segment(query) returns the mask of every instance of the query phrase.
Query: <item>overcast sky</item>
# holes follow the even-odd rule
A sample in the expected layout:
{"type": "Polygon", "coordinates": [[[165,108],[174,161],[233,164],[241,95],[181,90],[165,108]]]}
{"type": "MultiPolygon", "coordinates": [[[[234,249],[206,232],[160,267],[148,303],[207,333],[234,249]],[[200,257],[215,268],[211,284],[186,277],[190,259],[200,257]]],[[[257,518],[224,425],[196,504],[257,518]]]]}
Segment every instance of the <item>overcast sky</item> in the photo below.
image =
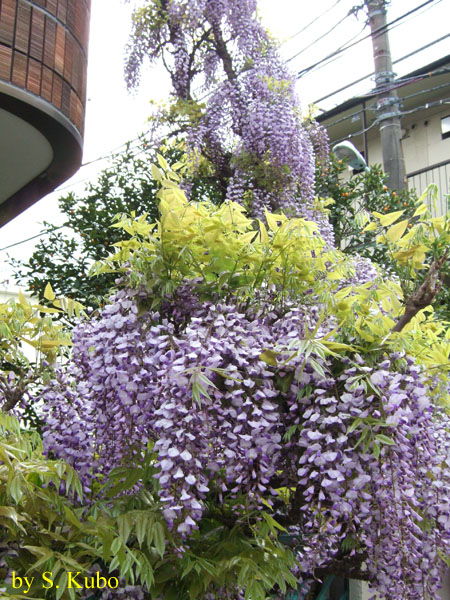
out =
{"type": "MultiPolygon", "coordinates": [[[[149,100],[163,100],[169,93],[169,83],[160,66],[146,70],[139,91],[131,95],[127,93],[123,78],[124,50],[130,30],[130,19],[133,2],[126,3],[122,0],[92,0],[92,11],[90,37],[84,163],[89,162],[109,153],[147,128],[146,121],[150,112],[149,100]]],[[[265,25],[282,41],[281,52],[295,73],[317,62],[349,41],[368,34],[363,11],[354,16],[350,10],[361,0],[259,0],[259,11],[265,25]],[[332,29],[321,41],[315,41],[332,29]],[[307,27],[315,19],[315,23],[307,27]]],[[[367,39],[326,66],[321,66],[298,80],[298,93],[305,109],[313,102],[343,86],[373,71],[371,39],[367,39]]],[[[389,34],[393,60],[398,59],[448,33],[450,0],[434,0],[396,25],[389,34]]],[[[62,222],[57,210],[57,198],[65,191],[83,189],[84,183],[95,176],[107,162],[97,161],[92,164],[81,168],[70,181],[63,184],[59,191],[49,195],[0,230],[0,249],[41,232],[41,221],[62,222]]],[[[450,53],[450,37],[442,42],[396,65],[393,70],[400,76],[450,53]]],[[[369,79],[338,95],[318,103],[320,109],[329,109],[352,96],[367,91],[373,87],[373,81],[369,79]]],[[[392,0],[388,13],[388,22],[392,21],[419,5],[425,4],[426,0],[392,0]]],[[[32,241],[10,248],[9,253],[18,258],[27,258],[35,245],[32,241]]],[[[4,287],[1,282],[11,275],[5,263],[6,251],[0,253],[0,287],[4,287]]]]}

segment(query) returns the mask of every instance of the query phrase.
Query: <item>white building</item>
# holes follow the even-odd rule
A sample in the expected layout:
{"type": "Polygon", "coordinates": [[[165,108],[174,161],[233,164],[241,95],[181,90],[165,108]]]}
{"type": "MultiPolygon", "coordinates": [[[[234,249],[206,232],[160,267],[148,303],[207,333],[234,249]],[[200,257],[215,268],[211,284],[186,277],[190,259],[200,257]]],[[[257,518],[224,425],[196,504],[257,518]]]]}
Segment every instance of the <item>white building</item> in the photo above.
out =
{"type": "MultiPolygon", "coordinates": [[[[401,101],[402,144],[409,189],[415,189],[420,195],[430,183],[436,183],[439,188],[439,205],[436,210],[443,215],[448,209],[446,195],[450,194],[450,54],[441,59],[427,65],[397,80],[393,84],[401,101]]],[[[317,119],[327,129],[330,139],[331,145],[344,140],[350,140],[362,154],[369,165],[382,164],[382,158],[379,125],[376,121],[376,93],[373,91],[364,96],[353,97],[336,107],[321,114],[317,119]]]]}

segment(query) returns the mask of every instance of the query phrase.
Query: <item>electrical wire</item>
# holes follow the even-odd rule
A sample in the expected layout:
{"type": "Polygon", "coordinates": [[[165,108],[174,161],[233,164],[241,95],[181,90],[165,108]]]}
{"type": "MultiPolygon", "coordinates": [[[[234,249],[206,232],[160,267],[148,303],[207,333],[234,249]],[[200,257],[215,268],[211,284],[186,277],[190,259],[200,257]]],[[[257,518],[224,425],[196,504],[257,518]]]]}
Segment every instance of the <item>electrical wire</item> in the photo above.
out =
{"type": "Polygon", "coordinates": [[[309,23],[301,29],[292,35],[286,40],[282,43],[284,44],[293,39],[305,31],[311,26],[318,20],[335,8],[339,3],[342,0],[337,0],[330,8],[325,10],[324,12],[317,16],[309,23]]]}
{"type": "MultiPolygon", "coordinates": [[[[418,16],[422,15],[429,10],[441,2],[443,0],[430,0],[430,2],[435,2],[434,6],[429,6],[424,10],[417,15],[413,15],[414,12],[419,9],[424,7],[427,3],[420,6],[406,14],[406,18],[413,16],[418,16]]],[[[333,62],[341,58],[342,51],[336,53],[339,54],[330,60],[324,60],[324,63],[316,67],[312,68],[311,72],[319,70],[327,66],[333,62]]],[[[398,22],[397,23],[395,19],[392,23],[396,23],[390,28],[388,23],[385,31],[391,31],[396,28],[406,23],[407,21],[398,22]]],[[[346,45],[345,47],[341,46],[338,50],[344,49],[343,51],[370,37],[371,37],[371,33],[370,35],[360,39],[354,44],[346,45]]],[[[353,40],[357,36],[353,36],[347,43],[353,40]]],[[[382,32],[373,37],[376,38],[384,32],[382,32]]],[[[400,16],[399,19],[403,19],[400,16]]],[[[366,28],[364,26],[363,30],[366,28]]]]}
{"type": "MultiPolygon", "coordinates": [[[[37,234],[30,237],[22,240],[18,242],[15,242],[7,246],[0,248],[0,252],[6,251],[11,248],[25,243],[37,238],[42,237],[49,234],[66,227],[66,225],[62,225],[57,227],[53,227],[50,229],[42,231],[37,234]]],[[[60,188],[55,189],[53,193],[62,191],[76,186],[82,183],[91,179],[91,177],[86,177],[85,179],[77,181],[60,188]]],[[[140,151],[133,155],[133,159],[134,158],[147,151],[145,149],[140,151]]]]}
{"type": "MultiPolygon", "coordinates": [[[[407,99],[420,95],[431,92],[450,86],[450,82],[429,88],[401,97],[400,100],[402,102],[407,99]]],[[[361,114],[365,111],[371,110],[376,110],[376,108],[366,107],[365,109],[354,112],[331,123],[327,125],[327,129],[331,127],[342,122],[357,116],[361,114]]],[[[428,77],[441,74],[443,72],[450,72],[450,68],[448,69],[439,69],[426,75],[428,77]]],[[[372,97],[378,94],[376,91],[372,91],[372,92],[358,96],[357,98],[372,97]]],[[[407,82],[405,85],[415,81],[415,79],[411,77],[411,81],[407,82]]]]}
{"type": "MultiPolygon", "coordinates": [[[[325,62],[329,65],[330,60],[372,36],[369,34],[351,44],[348,43],[361,34],[361,31],[342,46],[329,55],[309,67],[297,73],[299,79],[325,62]]],[[[427,1],[376,30],[372,37],[378,36],[393,28],[391,27],[421,9],[436,1],[428,0],[427,1]]],[[[102,156],[82,164],[80,168],[93,164],[114,156],[121,149],[141,139],[148,131],[129,141],[125,142],[102,156]]],[[[65,227],[64,225],[43,231],[35,235],[0,249],[1,252],[65,227]]],[[[294,59],[332,31],[355,11],[350,10],[348,14],[325,33],[305,48],[290,58],[287,62],[294,59]]],[[[446,34],[440,38],[405,56],[393,62],[399,62],[447,38],[450,34],[446,34]]],[[[287,41],[302,33],[320,18],[335,7],[341,0],[337,0],[332,7],[314,19],[303,28],[291,36],[287,41]]],[[[319,102],[364,80],[373,74],[369,74],[315,102],[319,102]]],[[[409,111],[402,114],[410,114],[440,104],[447,103],[448,99],[428,104],[409,111]]],[[[87,177],[78,181],[56,189],[55,192],[60,192],[79,185],[92,177],[87,177]]],[[[369,131],[376,125],[377,120],[368,127],[343,139],[348,139],[369,131]]],[[[329,127],[354,116],[361,114],[364,111],[359,111],[329,125],[329,127]]],[[[432,88],[407,97],[430,91],[438,88],[432,88]]],[[[416,79],[418,80],[431,75],[427,73],[424,77],[416,79]]],[[[400,84],[406,86],[408,80],[400,84]]],[[[140,151],[135,157],[145,151],[140,151]]],[[[445,84],[440,88],[450,84],[445,84]]],[[[210,91],[205,97],[211,93],[210,91]]]]}
{"type": "MultiPolygon", "coordinates": [[[[450,104],[450,98],[445,98],[440,100],[425,104],[410,110],[402,112],[402,116],[416,113],[417,112],[445,104],[450,104]]],[[[338,140],[333,140],[334,145],[346,140],[356,137],[365,133],[380,123],[377,118],[369,127],[345,136],[345,137],[338,140]]]]}
{"type": "Polygon", "coordinates": [[[133,144],[141,139],[151,131],[150,129],[140,134],[136,137],[123,143],[109,151],[105,154],[98,157],[92,160],[81,164],[80,167],[81,168],[111,157],[119,153],[118,151],[122,148],[127,147],[125,146],[133,144]]]}
{"type": "Polygon", "coordinates": [[[348,140],[357,136],[365,133],[370,130],[377,125],[378,125],[378,121],[375,120],[371,125],[361,130],[351,134],[345,136],[345,137],[338,140],[333,140],[333,145],[335,145],[345,140],[348,140]]]}
{"type": "Polygon", "coordinates": [[[411,110],[402,112],[402,116],[412,114],[419,111],[423,110],[427,110],[436,106],[440,106],[444,104],[450,104],[450,97],[446,98],[444,98],[437,101],[434,101],[430,103],[427,103],[416,108],[411,110]]]}
{"type": "Polygon", "coordinates": [[[372,32],[362,38],[351,43],[347,43],[312,65],[303,69],[297,73],[297,78],[301,78],[324,63],[328,62],[332,58],[339,55],[360,43],[372,37],[375,39],[381,35],[392,29],[392,26],[426,6],[437,0],[427,0],[425,2],[390,22],[380,27],[372,33],[372,32]]]}
{"type": "Polygon", "coordinates": [[[317,38],[301,50],[285,61],[287,63],[296,58],[302,54],[331,33],[349,17],[349,16],[354,14],[354,10],[350,10],[342,19],[333,25],[333,27],[317,38]]]}
{"type": "MultiPolygon", "coordinates": [[[[372,72],[338,89],[314,101],[315,105],[355,85],[375,75],[375,72],[372,72]]],[[[450,37],[450,33],[448,33],[443,36],[429,43],[414,51],[407,54],[400,58],[393,61],[393,64],[397,64],[419,53],[424,50],[429,48],[434,45],[450,37]]]]}
{"type": "MultiPolygon", "coordinates": [[[[299,79],[305,75],[313,71],[328,65],[335,60],[339,58],[342,53],[363,41],[371,37],[372,33],[369,34],[352,43],[354,39],[358,37],[363,32],[366,27],[366,23],[360,32],[351,38],[332,53],[319,61],[297,73],[297,78],[299,79]]],[[[402,21],[416,12],[432,3],[438,4],[443,0],[427,0],[427,1],[418,6],[390,22],[374,33],[374,37],[377,37],[383,33],[392,29],[402,24],[400,21],[402,21]]],[[[214,93],[214,90],[210,90],[198,99],[199,103],[204,100],[214,93]]],[[[355,83],[362,81],[371,75],[369,75],[362,78],[355,83]]],[[[339,2],[339,0],[329,9],[330,10],[335,7],[339,2]]],[[[354,12],[353,8],[344,19],[354,12]]],[[[326,13],[323,13],[313,21],[317,20],[326,13]]],[[[354,84],[343,87],[341,91],[354,84]]],[[[399,60],[403,60],[409,56],[407,55],[399,60]]],[[[287,60],[287,62],[293,59],[296,55],[287,60]]],[[[318,102],[329,97],[327,96],[316,102],[318,102]]],[[[293,37],[303,30],[299,30],[293,37]]],[[[448,36],[443,36],[440,41],[446,37],[448,36]]],[[[422,47],[425,48],[429,47],[429,45],[422,47]]],[[[333,29],[337,26],[336,24],[333,29]]]]}
{"type": "MultiPolygon", "coordinates": [[[[79,167],[81,168],[109,158],[113,158],[120,155],[119,149],[128,145],[129,145],[130,149],[133,149],[133,143],[135,148],[139,146],[134,142],[139,142],[148,131],[147,131],[133,139],[127,142],[126,142],[112,150],[108,153],[102,156],[85,163],[84,163],[79,167]]],[[[90,175],[74,182],[71,182],[66,185],[57,188],[50,193],[60,192],[74,187],[91,179],[92,175],[90,175]]],[[[145,149],[132,156],[135,157],[147,150],[145,149]]]]}
{"type": "Polygon", "coordinates": [[[66,226],[64,225],[60,225],[62,226],[52,228],[51,230],[44,230],[37,234],[28,238],[1,248],[0,251],[1,252],[5,251],[11,248],[22,244],[42,236],[47,235],[57,230],[61,229],[66,226]]]}
{"type": "MultiPolygon", "coordinates": [[[[49,230],[45,230],[35,235],[0,249],[0,253],[11,248],[22,244],[42,236],[46,235],[63,228],[67,225],[62,225],[49,230]]],[[[450,98],[446,98],[435,102],[429,103],[408,111],[403,112],[402,115],[408,115],[423,110],[444,104],[450,104],[450,98]]],[[[350,139],[363,134],[370,130],[378,124],[378,120],[375,120],[370,126],[348,135],[341,139],[333,141],[333,145],[341,142],[341,141],[350,139]]],[[[334,125],[351,117],[361,113],[364,111],[359,111],[348,116],[333,123],[328,126],[334,125]]],[[[136,155],[142,154],[141,152],[136,155]]],[[[443,87],[442,85],[437,87],[443,87]]],[[[431,89],[437,89],[436,87],[431,89]]]]}
{"type": "MultiPolygon", "coordinates": [[[[335,8],[342,0],[337,0],[332,6],[321,13],[306,25],[300,29],[300,30],[293,34],[285,40],[280,43],[280,47],[287,43],[305,31],[321,18],[335,8]]],[[[212,92],[210,91],[204,96],[198,100],[201,101],[209,96],[212,92]]],[[[292,57],[285,62],[288,62],[296,57],[292,57]]],[[[201,85],[199,89],[198,87],[194,92],[199,90],[202,86],[201,85]]]]}
{"type": "MultiPolygon", "coordinates": [[[[362,38],[351,44],[350,42],[359,35],[353,37],[327,57],[305,69],[298,74],[298,78],[329,65],[332,62],[340,58],[342,53],[360,43],[361,42],[366,40],[372,36],[372,32],[362,38]]],[[[404,24],[404,22],[398,22],[410,16],[418,10],[437,0],[434,0],[430,0],[408,12],[382,27],[373,34],[373,38],[375,39],[384,33],[404,24]]],[[[430,5],[426,10],[419,14],[422,14],[431,8],[433,8],[430,5]]],[[[438,0],[436,4],[440,3],[443,0],[438,0]]],[[[363,30],[366,29],[364,25],[363,30]]]]}

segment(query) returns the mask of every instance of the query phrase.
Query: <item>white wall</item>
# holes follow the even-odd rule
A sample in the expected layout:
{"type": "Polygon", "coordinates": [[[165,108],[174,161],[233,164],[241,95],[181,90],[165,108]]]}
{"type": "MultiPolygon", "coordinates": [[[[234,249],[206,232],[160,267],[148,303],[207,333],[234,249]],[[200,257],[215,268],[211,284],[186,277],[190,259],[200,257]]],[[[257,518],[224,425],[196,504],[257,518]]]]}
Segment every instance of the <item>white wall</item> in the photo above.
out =
{"type": "MultiPolygon", "coordinates": [[[[402,122],[402,130],[404,134],[402,144],[407,174],[450,159],[450,138],[442,139],[441,134],[441,117],[450,116],[450,105],[441,107],[431,112],[422,112],[403,117],[402,122]]],[[[382,164],[381,143],[378,128],[374,127],[368,134],[368,151],[370,164],[382,164]]],[[[362,146],[360,141],[357,146],[362,146]]]]}

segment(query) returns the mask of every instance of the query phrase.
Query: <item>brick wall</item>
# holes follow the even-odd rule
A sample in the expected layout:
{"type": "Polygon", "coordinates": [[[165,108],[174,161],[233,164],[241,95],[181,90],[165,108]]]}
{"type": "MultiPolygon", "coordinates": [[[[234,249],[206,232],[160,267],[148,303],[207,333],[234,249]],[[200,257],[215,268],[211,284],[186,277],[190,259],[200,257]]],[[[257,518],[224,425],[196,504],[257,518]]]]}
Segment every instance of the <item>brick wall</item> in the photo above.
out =
{"type": "Polygon", "coordinates": [[[82,137],[83,133],[86,90],[87,51],[90,10],[90,0],[0,0],[0,79],[41,97],[63,113],[73,124],[82,137]]]}

